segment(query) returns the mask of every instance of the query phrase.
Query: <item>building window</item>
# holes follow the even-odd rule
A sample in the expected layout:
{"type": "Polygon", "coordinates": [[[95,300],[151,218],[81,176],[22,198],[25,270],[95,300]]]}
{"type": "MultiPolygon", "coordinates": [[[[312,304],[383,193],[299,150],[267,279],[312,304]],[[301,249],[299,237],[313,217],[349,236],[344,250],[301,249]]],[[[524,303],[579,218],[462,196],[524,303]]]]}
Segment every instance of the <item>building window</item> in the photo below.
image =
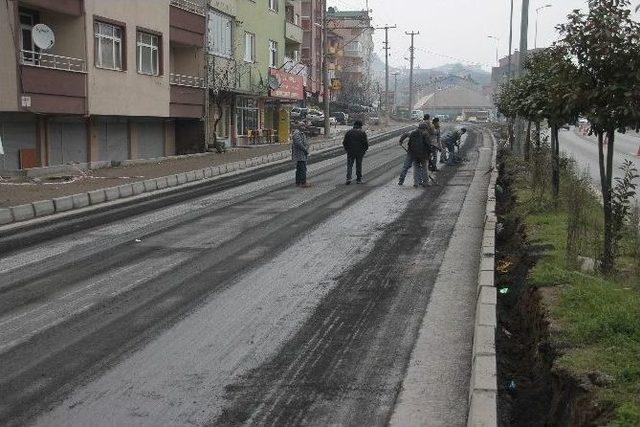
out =
{"type": "Polygon", "coordinates": [[[353,41],[345,45],[345,51],[351,53],[361,53],[363,49],[362,50],[362,46],[361,42],[357,41],[353,41]]]}
{"type": "Polygon", "coordinates": [[[101,22],[95,22],[94,26],[95,34],[95,63],[96,67],[101,68],[121,71],[123,69],[122,64],[122,54],[123,28],[113,25],[101,22]]]}
{"type": "Polygon", "coordinates": [[[156,76],[160,75],[160,37],[157,35],[148,33],[141,31],[137,31],[137,69],[138,73],[148,75],[156,76]]]}
{"type": "Polygon", "coordinates": [[[20,31],[20,46],[23,63],[35,64],[37,57],[36,53],[38,50],[33,41],[32,32],[33,26],[38,22],[38,16],[36,12],[21,8],[19,9],[20,31]]]}
{"type": "Polygon", "coordinates": [[[277,68],[278,66],[278,45],[277,41],[269,40],[269,67],[273,68],[277,68]]]}
{"type": "Polygon", "coordinates": [[[233,19],[230,17],[210,10],[209,29],[209,42],[208,51],[212,54],[229,58],[233,57],[233,19]]]}
{"type": "Polygon", "coordinates": [[[269,9],[273,11],[278,12],[278,4],[279,0],[268,0],[269,2],[269,9]]]}
{"type": "Polygon", "coordinates": [[[255,62],[255,34],[250,33],[245,31],[245,51],[244,58],[245,62],[251,63],[255,62]]]}
{"type": "Polygon", "coordinates": [[[237,134],[240,136],[245,136],[249,134],[249,130],[257,130],[259,126],[259,112],[256,99],[246,98],[238,98],[236,105],[236,112],[237,134]]]}

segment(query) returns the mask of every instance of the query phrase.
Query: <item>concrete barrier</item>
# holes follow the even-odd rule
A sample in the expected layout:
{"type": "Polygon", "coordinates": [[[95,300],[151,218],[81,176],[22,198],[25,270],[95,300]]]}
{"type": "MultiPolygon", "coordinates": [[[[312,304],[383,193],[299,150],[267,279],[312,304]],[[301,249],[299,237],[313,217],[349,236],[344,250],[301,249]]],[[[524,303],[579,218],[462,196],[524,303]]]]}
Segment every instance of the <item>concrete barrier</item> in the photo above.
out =
{"type": "Polygon", "coordinates": [[[145,191],[145,186],[143,182],[142,181],[138,181],[131,184],[132,185],[133,193],[134,195],[138,195],[144,193],[145,191]]]}
{"type": "Polygon", "coordinates": [[[42,200],[44,201],[39,201],[32,203],[34,211],[36,217],[40,217],[55,214],[55,208],[53,200],[42,200]]]}
{"type": "Polygon", "coordinates": [[[63,196],[65,197],[55,198],[54,197],[53,201],[56,213],[57,212],[63,212],[71,210],[74,208],[73,197],[71,196],[63,196]]]}
{"type": "Polygon", "coordinates": [[[91,205],[95,205],[106,201],[105,189],[98,189],[100,190],[96,190],[90,191],[88,192],[89,200],[91,205]]]}
{"type": "Polygon", "coordinates": [[[73,205],[74,209],[77,209],[89,206],[90,202],[88,193],[78,193],[80,194],[75,194],[71,196],[73,201],[73,205]]]}
{"type": "Polygon", "coordinates": [[[133,195],[133,185],[131,184],[126,184],[118,187],[119,194],[121,198],[124,198],[129,197],[133,195]]]}
{"type": "Polygon", "coordinates": [[[103,191],[105,191],[106,201],[111,201],[116,200],[120,198],[120,192],[118,187],[109,187],[111,188],[107,188],[103,191]]]}
{"type": "Polygon", "coordinates": [[[468,427],[497,427],[498,423],[497,410],[497,399],[498,395],[497,382],[496,342],[497,314],[497,291],[495,287],[495,225],[497,221],[496,215],[495,186],[498,175],[496,164],[497,160],[497,142],[494,137],[489,135],[493,143],[492,158],[491,163],[493,167],[487,192],[488,198],[486,207],[480,265],[478,275],[478,293],[477,297],[472,358],[472,370],[469,394],[469,412],[467,422],[468,427]]]}
{"type": "Polygon", "coordinates": [[[8,224],[14,221],[13,216],[10,209],[6,208],[0,208],[0,225],[8,224]]]}
{"type": "Polygon", "coordinates": [[[15,221],[22,221],[31,219],[35,217],[35,212],[32,204],[25,204],[23,205],[15,206],[10,208],[11,210],[12,216],[15,221]]]}

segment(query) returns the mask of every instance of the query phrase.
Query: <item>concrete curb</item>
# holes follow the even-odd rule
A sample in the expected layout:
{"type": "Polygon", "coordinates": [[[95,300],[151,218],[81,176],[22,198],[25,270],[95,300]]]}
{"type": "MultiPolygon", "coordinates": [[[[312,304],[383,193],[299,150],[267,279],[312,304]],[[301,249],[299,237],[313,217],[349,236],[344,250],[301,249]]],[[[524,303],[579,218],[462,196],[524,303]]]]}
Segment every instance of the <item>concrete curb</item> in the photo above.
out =
{"type": "Polygon", "coordinates": [[[497,219],[495,211],[496,207],[495,188],[498,176],[497,165],[497,142],[491,134],[493,144],[490,181],[487,193],[487,203],[478,279],[478,283],[472,359],[471,382],[470,380],[468,427],[494,427],[498,426],[497,405],[497,398],[498,392],[497,383],[496,345],[497,309],[497,291],[495,287],[495,232],[497,219]]]}
{"type": "MultiPolygon", "coordinates": [[[[257,170],[274,164],[288,162],[290,157],[290,151],[283,151],[233,163],[225,164],[147,180],[57,198],[38,201],[18,206],[0,209],[0,233],[5,229],[12,228],[37,217],[41,220],[52,215],[72,212],[77,210],[130,198],[148,193],[172,191],[177,191],[183,187],[190,187],[197,183],[210,181],[248,169],[257,170]]],[[[372,135],[369,142],[376,144],[399,135],[408,129],[409,125],[372,135]]],[[[341,139],[335,138],[330,140],[312,145],[310,151],[318,154],[335,149],[341,146],[341,139]]]]}

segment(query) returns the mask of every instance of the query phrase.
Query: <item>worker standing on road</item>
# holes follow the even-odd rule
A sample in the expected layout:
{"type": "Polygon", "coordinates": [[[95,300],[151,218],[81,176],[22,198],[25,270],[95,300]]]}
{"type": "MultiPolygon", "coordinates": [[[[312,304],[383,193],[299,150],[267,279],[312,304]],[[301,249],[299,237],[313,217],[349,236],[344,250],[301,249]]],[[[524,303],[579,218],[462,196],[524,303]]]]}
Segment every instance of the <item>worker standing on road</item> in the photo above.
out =
{"type": "Polygon", "coordinates": [[[299,128],[295,128],[292,135],[292,159],[296,164],[296,186],[307,188],[309,185],[307,182],[307,163],[309,155],[309,144],[305,135],[299,128]]]}
{"type": "Polygon", "coordinates": [[[438,152],[442,152],[441,138],[440,125],[440,121],[438,117],[437,117],[432,120],[432,124],[434,129],[434,137],[431,143],[431,154],[429,164],[430,170],[434,172],[438,171],[437,165],[438,161],[438,152]]]}
{"type": "Polygon", "coordinates": [[[407,153],[401,174],[399,180],[398,185],[403,186],[408,171],[413,165],[414,169],[414,187],[425,186],[425,167],[429,157],[429,145],[428,126],[424,122],[419,125],[418,129],[403,135],[400,140],[400,146],[407,139],[409,139],[407,153]]]}
{"type": "Polygon", "coordinates": [[[458,155],[456,155],[456,147],[460,148],[459,147],[462,136],[467,132],[465,128],[448,133],[443,139],[443,141],[446,145],[448,152],[448,156],[447,165],[453,165],[460,162],[460,159],[458,155]]]}
{"type": "Polygon", "coordinates": [[[346,185],[351,185],[353,166],[354,162],[356,166],[356,184],[362,184],[362,164],[363,158],[369,147],[368,138],[366,132],[362,130],[363,124],[359,119],[354,122],[353,128],[346,133],[344,137],[343,144],[345,150],[347,154],[347,166],[346,185]]]}

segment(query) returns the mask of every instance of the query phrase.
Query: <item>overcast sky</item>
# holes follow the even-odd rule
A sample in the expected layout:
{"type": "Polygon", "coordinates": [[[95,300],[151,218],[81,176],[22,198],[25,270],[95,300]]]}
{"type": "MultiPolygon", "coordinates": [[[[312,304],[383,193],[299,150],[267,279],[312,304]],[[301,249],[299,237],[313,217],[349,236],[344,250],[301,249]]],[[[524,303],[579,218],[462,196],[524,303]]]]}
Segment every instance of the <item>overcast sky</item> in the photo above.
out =
{"type": "MultiPolygon", "coordinates": [[[[408,49],[410,38],[405,35],[405,31],[420,31],[420,35],[415,38],[416,52],[416,63],[423,68],[429,68],[452,62],[465,62],[482,64],[486,69],[495,64],[496,41],[487,37],[492,35],[500,38],[499,51],[501,57],[508,55],[509,18],[510,0],[369,0],[369,8],[372,12],[374,26],[397,25],[397,29],[390,30],[389,36],[391,49],[390,63],[395,66],[408,66],[408,49]]],[[[530,0],[529,46],[533,48],[536,14],[535,9],[551,3],[552,7],[541,10],[539,14],[538,47],[549,46],[558,37],[555,27],[558,23],[564,22],[566,17],[573,9],[586,7],[586,0],[530,0]]],[[[362,10],[366,8],[366,0],[328,0],[329,6],[335,6],[342,10],[362,10]]],[[[519,37],[521,0],[514,0],[514,31],[513,45],[516,50],[519,45],[519,37]]],[[[384,38],[384,30],[377,30],[374,36],[376,44],[375,51],[383,59],[382,42],[384,38]]]]}

